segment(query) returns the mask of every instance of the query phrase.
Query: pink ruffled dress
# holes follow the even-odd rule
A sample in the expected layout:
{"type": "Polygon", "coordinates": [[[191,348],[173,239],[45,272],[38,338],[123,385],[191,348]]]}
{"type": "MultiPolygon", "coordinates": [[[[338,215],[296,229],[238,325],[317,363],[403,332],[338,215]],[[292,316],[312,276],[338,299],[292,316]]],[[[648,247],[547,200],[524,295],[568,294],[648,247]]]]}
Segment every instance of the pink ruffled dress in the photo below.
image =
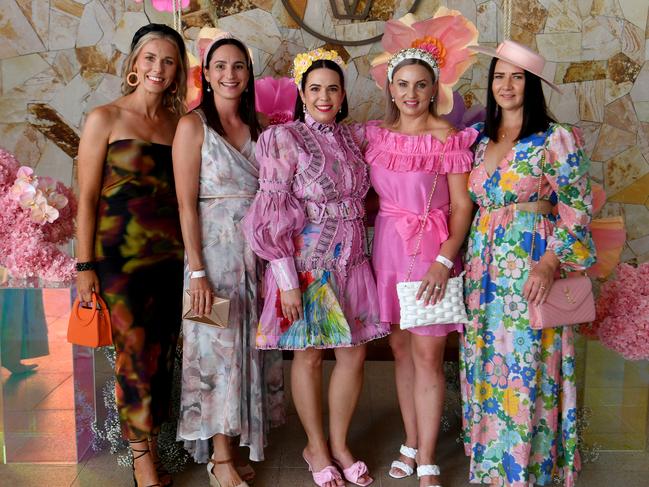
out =
{"type": "Polygon", "coordinates": [[[380,323],[376,285],[369,261],[365,254],[364,199],[369,187],[367,168],[350,127],[337,124],[320,124],[307,115],[306,122],[294,122],[269,127],[259,138],[256,148],[256,158],[260,165],[260,188],[243,222],[243,230],[252,250],[270,263],[265,278],[265,301],[256,337],[257,347],[267,349],[293,349],[350,347],[389,334],[389,327],[380,323]],[[281,315],[280,290],[301,289],[304,318],[291,323],[281,315]]]}
{"type": "MultiPolygon", "coordinates": [[[[379,196],[380,208],[375,223],[372,260],[376,278],[379,298],[381,323],[400,323],[400,310],[395,284],[406,280],[412,257],[415,253],[421,221],[437,171],[439,176],[424,229],[420,249],[415,258],[411,281],[421,280],[437,256],[442,244],[449,236],[448,221],[450,198],[447,177],[447,173],[465,173],[471,170],[473,156],[470,149],[478,134],[474,128],[468,128],[448,136],[444,143],[430,135],[404,135],[381,127],[379,121],[371,121],[366,126],[366,160],[370,167],[371,183],[379,196]]],[[[462,331],[462,324],[451,324],[418,327],[409,329],[412,333],[429,336],[444,336],[453,331],[462,331]]],[[[462,270],[461,259],[458,255],[454,271],[456,276],[462,270]]]]}

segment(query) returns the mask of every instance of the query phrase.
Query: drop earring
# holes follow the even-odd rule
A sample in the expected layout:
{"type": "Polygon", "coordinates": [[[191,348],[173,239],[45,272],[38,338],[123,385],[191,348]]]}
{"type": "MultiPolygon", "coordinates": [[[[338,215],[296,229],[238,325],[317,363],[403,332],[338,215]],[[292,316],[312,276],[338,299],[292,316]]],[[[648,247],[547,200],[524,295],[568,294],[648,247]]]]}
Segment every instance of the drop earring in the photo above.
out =
{"type": "Polygon", "coordinates": [[[395,101],[394,97],[391,97],[391,102],[394,103],[395,101]]]}
{"type": "Polygon", "coordinates": [[[307,108],[305,103],[303,103],[303,111],[306,115],[307,111],[307,108]]]}
{"type": "Polygon", "coordinates": [[[430,100],[430,103],[434,103],[435,99],[435,96],[432,96],[430,100]]]}
{"type": "Polygon", "coordinates": [[[208,93],[212,91],[211,88],[210,84],[207,84],[206,90],[208,93]]]}

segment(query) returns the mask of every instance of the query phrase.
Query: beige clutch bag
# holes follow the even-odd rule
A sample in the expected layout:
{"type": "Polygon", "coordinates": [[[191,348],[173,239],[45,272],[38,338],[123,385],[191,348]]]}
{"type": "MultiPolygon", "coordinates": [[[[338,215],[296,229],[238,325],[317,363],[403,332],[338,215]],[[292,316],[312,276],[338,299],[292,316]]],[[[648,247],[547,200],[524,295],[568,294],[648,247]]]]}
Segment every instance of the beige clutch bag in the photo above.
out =
{"type": "Polygon", "coordinates": [[[192,298],[189,290],[186,290],[183,295],[183,307],[182,318],[185,319],[221,328],[226,328],[228,324],[230,300],[215,296],[210,313],[208,315],[202,316],[194,315],[192,309],[192,298]]]}

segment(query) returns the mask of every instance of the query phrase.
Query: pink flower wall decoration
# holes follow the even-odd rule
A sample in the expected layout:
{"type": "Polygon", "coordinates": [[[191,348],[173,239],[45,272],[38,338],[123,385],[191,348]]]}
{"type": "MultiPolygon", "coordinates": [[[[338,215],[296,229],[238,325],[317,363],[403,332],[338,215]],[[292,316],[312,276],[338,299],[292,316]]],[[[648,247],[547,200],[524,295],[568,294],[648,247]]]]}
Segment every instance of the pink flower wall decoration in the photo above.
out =
{"type": "Polygon", "coordinates": [[[297,89],[292,79],[284,77],[278,79],[271,77],[265,77],[255,81],[255,99],[257,111],[263,113],[268,119],[270,125],[280,124],[292,121],[294,116],[294,110],[297,97],[297,89]]]}
{"type": "Polygon", "coordinates": [[[31,168],[26,166],[21,166],[12,154],[0,148],[0,229],[0,265],[6,268],[13,277],[20,278],[37,277],[45,280],[58,282],[71,280],[74,276],[74,259],[61,250],[60,246],[70,240],[74,234],[74,218],[76,214],[76,198],[70,189],[62,183],[51,178],[36,176],[31,168]]]}

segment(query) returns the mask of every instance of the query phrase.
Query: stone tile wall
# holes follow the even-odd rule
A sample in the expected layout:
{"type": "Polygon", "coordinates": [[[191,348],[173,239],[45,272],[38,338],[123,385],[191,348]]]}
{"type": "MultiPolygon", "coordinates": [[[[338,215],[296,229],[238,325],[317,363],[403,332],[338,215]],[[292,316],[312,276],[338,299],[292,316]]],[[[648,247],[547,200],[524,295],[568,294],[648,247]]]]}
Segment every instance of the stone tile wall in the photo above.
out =
{"type": "MultiPolygon", "coordinates": [[[[512,38],[539,50],[549,61],[545,72],[564,88],[563,95],[547,91],[550,108],[560,121],[578,124],[584,131],[593,163],[592,176],[605,184],[609,199],[603,214],[625,214],[629,239],[622,258],[649,261],[649,47],[648,2],[644,0],[514,0],[512,38]]],[[[92,108],[119,96],[121,65],[135,29],[150,21],[172,24],[171,15],[154,11],[149,0],[139,4],[131,0],[2,0],[0,10],[0,145],[16,154],[21,162],[37,167],[39,173],[55,176],[70,184],[73,180],[75,154],[84,115],[92,108]]],[[[183,14],[184,34],[191,46],[201,26],[212,25],[235,32],[253,48],[256,76],[287,75],[293,55],[326,44],[300,28],[283,7],[282,0],[193,0],[183,14]]],[[[374,0],[366,21],[335,20],[329,0],[287,0],[308,26],[331,37],[349,40],[365,39],[381,32],[384,20],[405,14],[415,0],[374,0]]],[[[382,50],[379,44],[340,48],[349,65],[347,85],[352,117],[360,121],[382,116],[382,96],[369,76],[369,60],[382,50]]],[[[502,38],[503,20],[501,0],[421,0],[416,13],[422,18],[429,16],[442,4],[459,10],[478,25],[482,43],[494,45],[502,38]]],[[[485,100],[488,59],[482,57],[457,85],[467,104],[485,100]]]]}

